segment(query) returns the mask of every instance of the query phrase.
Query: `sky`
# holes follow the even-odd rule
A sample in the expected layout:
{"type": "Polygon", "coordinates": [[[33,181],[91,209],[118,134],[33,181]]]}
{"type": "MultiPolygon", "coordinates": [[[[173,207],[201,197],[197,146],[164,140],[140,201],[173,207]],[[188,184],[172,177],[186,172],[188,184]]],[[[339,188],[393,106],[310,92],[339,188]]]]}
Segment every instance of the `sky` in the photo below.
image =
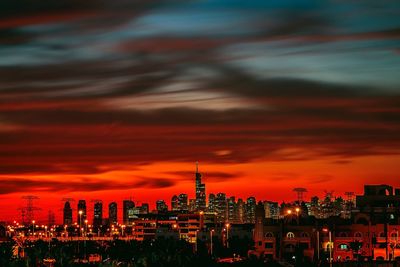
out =
{"type": "Polygon", "coordinates": [[[86,199],[90,207],[92,199],[103,199],[105,208],[109,202],[131,198],[138,203],[149,203],[152,208],[156,199],[165,199],[169,205],[172,194],[186,193],[193,198],[195,161],[199,161],[207,193],[221,192],[243,198],[254,196],[260,200],[291,201],[296,200],[295,187],[307,187],[306,199],[332,190],[337,197],[350,190],[362,195],[364,184],[389,184],[400,188],[400,17],[400,5],[398,1],[317,0],[256,0],[130,1],[4,0],[0,5],[0,156],[0,221],[21,217],[18,208],[25,206],[21,196],[35,195],[41,198],[34,203],[43,209],[36,214],[38,220],[45,220],[48,210],[52,210],[61,221],[62,198],[86,199]]]}

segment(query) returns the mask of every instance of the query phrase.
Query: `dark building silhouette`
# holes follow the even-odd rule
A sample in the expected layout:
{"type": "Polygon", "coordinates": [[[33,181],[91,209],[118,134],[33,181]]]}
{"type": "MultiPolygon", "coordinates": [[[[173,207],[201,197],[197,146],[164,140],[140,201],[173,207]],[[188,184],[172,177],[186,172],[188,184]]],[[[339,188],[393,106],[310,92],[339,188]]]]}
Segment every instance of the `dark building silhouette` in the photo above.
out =
{"type": "Polygon", "coordinates": [[[129,224],[129,223],[132,218],[133,220],[134,214],[135,203],[133,201],[129,200],[124,200],[123,203],[123,223],[125,224],[129,224]]]}
{"type": "Polygon", "coordinates": [[[257,205],[255,197],[250,197],[247,199],[246,206],[246,211],[245,222],[248,223],[255,223],[255,219],[256,205],[257,205]]]}
{"type": "Polygon", "coordinates": [[[86,201],[84,200],[80,200],[78,201],[77,214],[77,221],[79,225],[83,225],[85,220],[87,219],[87,214],[86,201]]]}
{"type": "Polygon", "coordinates": [[[175,194],[171,199],[171,210],[174,211],[179,211],[179,201],[177,196],[175,194]]]}
{"type": "Polygon", "coordinates": [[[115,202],[111,202],[109,205],[109,222],[113,224],[117,223],[118,221],[117,203],[115,202]]]}
{"type": "Polygon", "coordinates": [[[69,201],[66,201],[64,206],[63,213],[63,224],[66,225],[71,225],[73,223],[72,210],[71,206],[69,201]]]}
{"type": "Polygon", "coordinates": [[[140,214],[148,214],[149,212],[149,207],[148,203],[142,203],[142,205],[140,207],[140,214]]]}
{"type": "Polygon", "coordinates": [[[188,201],[188,195],[183,193],[178,196],[178,201],[179,211],[187,211],[189,210],[188,201]]]}
{"type": "Polygon", "coordinates": [[[227,203],[226,194],[224,193],[217,193],[215,200],[215,211],[217,214],[217,221],[222,223],[226,221],[227,217],[227,203]]]}
{"type": "Polygon", "coordinates": [[[209,194],[208,203],[208,211],[210,212],[214,212],[215,210],[215,194],[211,193],[209,194]]]}
{"type": "Polygon", "coordinates": [[[206,184],[202,183],[202,176],[200,172],[199,174],[198,168],[198,164],[196,161],[195,185],[196,194],[195,205],[195,209],[197,210],[204,211],[206,208],[206,194],[205,185],[206,184]]]}
{"type": "Polygon", "coordinates": [[[93,225],[94,227],[98,227],[102,225],[103,215],[103,205],[101,201],[96,201],[94,205],[94,210],[93,225]]]}
{"type": "Polygon", "coordinates": [[[164,200],[157,200],[156,203],[156,209],[158,213],[164,213],[168,211],[168,207],[164,200]]]}

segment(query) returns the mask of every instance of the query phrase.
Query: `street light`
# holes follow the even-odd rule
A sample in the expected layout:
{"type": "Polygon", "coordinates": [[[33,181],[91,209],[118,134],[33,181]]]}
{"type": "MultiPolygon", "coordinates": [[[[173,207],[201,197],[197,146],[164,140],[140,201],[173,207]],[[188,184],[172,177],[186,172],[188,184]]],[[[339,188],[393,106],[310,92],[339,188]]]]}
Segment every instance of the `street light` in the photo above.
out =
{"type": "Polygon", "coordinates": [[[212,257],[213,253],[213,235],[214,231],[212,228],[210,231],[210,254],[212,257]]]}
{"type": "Polygon", "coordinates": [[[226,226],[226,234],[227,232],[226,237],[226,243],[228,249],[229,247],[229,232],[230,224],[228,223],[224,226],[226,226]]]}
{"type": "Polygon", "coordinates": [[[35,220],[32,221],[33,227],[33,237],[35,235],[34,232],[35,228],[34,230],[35,226],[35,220]]]}
{"type": "Polygon", "coordinates": [[[322,231],[324,232],[328,232],[329,238],[329,263],[330,267],[332,267],[332,245],[333,247],[332,240],[332,235],[331,231],[327,228],[323,228],[322,231]]]}
{"type": "Polygon", "coordinates": [[[125,225],[123,225],[121,226],[122,238],[124,235],[124,231],[125,225]]]}
{"type": "Polygon", "coordinates": [[[85,222],[85,236],[87,236],[88,224],[88,220],[83,221],[85,222]]]}
{"type": "Polygon", "coordinates": [[[297,217],[299,216],[299,213],[300,209],[301,208],[297,207],[295,209],[297,217]]]}

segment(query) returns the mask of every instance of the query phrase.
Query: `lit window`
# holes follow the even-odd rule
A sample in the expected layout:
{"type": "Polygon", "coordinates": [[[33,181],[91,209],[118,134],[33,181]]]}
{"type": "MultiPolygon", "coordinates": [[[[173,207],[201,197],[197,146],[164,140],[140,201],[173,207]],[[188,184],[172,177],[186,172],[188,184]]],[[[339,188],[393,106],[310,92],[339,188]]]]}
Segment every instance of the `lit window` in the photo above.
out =
{"type": "Polygon", "coordinates": [[[288,240],[289,239],[293,239],[295,236],[293,232],[288,232],[287,235],[288,240]]]}

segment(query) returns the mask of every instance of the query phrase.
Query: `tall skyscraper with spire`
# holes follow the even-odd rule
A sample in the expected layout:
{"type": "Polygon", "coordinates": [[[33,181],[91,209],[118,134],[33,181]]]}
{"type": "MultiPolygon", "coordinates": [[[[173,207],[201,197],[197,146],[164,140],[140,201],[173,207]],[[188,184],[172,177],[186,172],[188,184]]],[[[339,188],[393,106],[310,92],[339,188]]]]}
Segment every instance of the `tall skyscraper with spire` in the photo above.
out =
{"type": "Polygon", "coordinates": [[[202,176],[198,169],[198,162],[196,162],[195,184],[196,194],[196,200],[195,198],[196,204],[195,202],[196,210],[203,211],[207,210],[206,209],[206,198],[205,185],[206,184],[202,183],[202,176]]]}

